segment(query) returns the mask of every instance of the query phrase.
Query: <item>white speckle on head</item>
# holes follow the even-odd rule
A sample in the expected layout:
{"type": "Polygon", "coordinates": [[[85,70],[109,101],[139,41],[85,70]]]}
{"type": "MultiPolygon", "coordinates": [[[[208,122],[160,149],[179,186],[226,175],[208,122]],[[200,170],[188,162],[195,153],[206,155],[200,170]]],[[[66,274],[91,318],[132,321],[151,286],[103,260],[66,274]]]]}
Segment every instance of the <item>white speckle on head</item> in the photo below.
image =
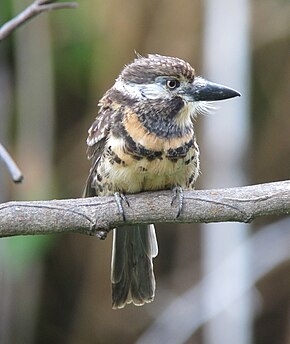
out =
{"type": "Polygon", "coordinates": [[[115,83],[113,87],[113,89],[115,89],[125,95],[129,96],[130,98],[134,98],[138,100],[144,99],[139,87],[137,87],[134,85],[129,85],[125,83],[120,79],[118,78],[115,83]]]}
{"type": "Polygon", "coordinates": [[[168,98],[171,96],[168,92],[162,85],[154,83],[146,84],[135,84],[125,83],[122,79],[118,78],[115,83],[113,87],[115,89],[119,91],[125,95],[127,95],[131,98],[134,98],[138,100],[152,99],[168,98]]]}
{"type": "Polygon", "coordinates": [[[170,98],[171,96],[168,92],[162,85],[158,84],[147,84],[143,85],[140,85],[142,94],[148,99],[154,100],[152,99],[158,99],[162,98],[163,99],[170,98]]]}

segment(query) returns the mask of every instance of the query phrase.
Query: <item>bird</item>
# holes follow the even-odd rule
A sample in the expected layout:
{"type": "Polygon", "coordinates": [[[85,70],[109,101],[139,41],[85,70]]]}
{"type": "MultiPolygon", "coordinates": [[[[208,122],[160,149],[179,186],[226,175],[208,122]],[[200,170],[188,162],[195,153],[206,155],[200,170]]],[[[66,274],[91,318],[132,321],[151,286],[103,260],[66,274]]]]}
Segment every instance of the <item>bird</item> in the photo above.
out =
{"type": "Polygon", "coordinates": [[[120,212],[123,216],[124,225],[114,229],[113,234],[111,269],[112,297],[112,309],[119,309],[130,303],[141,306],[154,300],[156,283],[153,268],[153,259],[158,255],[158,247],[154,225],[136,224],[127,226],[122,203],[128,200],[126,195],[152,190],[173,190],[173,201],[178,200],[177,218],[182,213],[183,191],[193,189],[200,172],[199,151],[194,130],[194,123],[197,115],[208,112],[210,102],[241,96],[236,90],[207,80],[197,75],[191,65],[180,58],[153,54],[142,56],[137,54],[136,58],[123,68],[112,87],[106,92],[99,102],[99,112],[88,131],[87,144],[87,158],[92,161],[84,192],[85,197],[114,195],[120,212]]]}

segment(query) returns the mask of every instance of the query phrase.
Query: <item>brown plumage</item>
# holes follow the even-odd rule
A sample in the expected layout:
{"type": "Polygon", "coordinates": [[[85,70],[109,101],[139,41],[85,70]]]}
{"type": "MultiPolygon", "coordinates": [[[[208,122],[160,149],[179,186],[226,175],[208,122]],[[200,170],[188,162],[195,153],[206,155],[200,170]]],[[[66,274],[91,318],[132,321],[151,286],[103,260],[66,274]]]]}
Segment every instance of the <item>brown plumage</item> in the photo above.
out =
{"type": "MultiPolygon", "coordinates": [[[[148,57],[140,57],[124,68],[112,88],[108,90],[101,100],[99,114],[89,130],[88,141],[88,158],[93,160],[85,191],[85,196],[96,196],[132,193],[150,190],[171,189],[192,189],[199,174],[199,151],[196,141],[193,122],[194,118],[199,112],[206,111],[206,102],[234,97],[240,94],[236,91],[207,81],[195,75],[194,69],[186,62],[178,58],[155,55],[148,55],[148,57]]],[[[154,225],[141,225],[129,226],[125,225],[114,230],[113,235],[112,269],[111,278],[112,282],[113,308],[121,308],[132,301],[135,305],[142,305],[153,300],[155,292],[155,281],[152,261],[158,252],[154,225]]]]}

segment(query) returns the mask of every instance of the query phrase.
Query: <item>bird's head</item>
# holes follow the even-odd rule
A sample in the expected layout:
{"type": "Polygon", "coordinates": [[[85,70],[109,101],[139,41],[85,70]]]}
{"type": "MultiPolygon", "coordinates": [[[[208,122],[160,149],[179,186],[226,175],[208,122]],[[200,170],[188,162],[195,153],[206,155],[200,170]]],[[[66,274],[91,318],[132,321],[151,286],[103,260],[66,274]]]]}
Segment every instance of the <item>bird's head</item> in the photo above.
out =
{"type": "MultiPolygon", "coordinates": [[[[197,104],[226,99],[241,95],[233,89],[208,81],[195,75],[195,71],[190,64],[178,58],[158,55],[153,55],[149,54],[147,58],[139,56],[130,64],[125,67],[116,81],[114,88],[121,92],[125,95],[137,101],[151,101],[162,102],[176,100],[182,100],[184,104],[197,104]]],[[[196,108],[194,105],[192,108],[196,108]]]]}

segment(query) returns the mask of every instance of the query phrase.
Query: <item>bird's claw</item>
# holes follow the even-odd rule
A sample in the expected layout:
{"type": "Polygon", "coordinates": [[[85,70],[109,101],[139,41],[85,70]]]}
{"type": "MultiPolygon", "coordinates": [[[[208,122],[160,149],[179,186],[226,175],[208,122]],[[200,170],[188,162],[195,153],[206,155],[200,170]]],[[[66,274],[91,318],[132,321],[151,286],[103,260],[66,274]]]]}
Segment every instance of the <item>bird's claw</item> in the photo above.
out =
{"type": "Polygon", "coordinates": [[[171,205],[172,206],[174,204],[175,200],[178,200],[178,212],[176,217],[177,219],[180,215],[183,207],[183,197],[184,199],[183,190],[181,187],[182,186],[175,186],[172,190],[174,194],[172,198],[171,205]]]}
{"type": "Polygon", "coordinates": [[[126,220],[125,214],[123,206],[123,202],[124,200],[129,208],[130,206],[129,202],[125,194],[117,192],[115,192],[114,195],[117,206],[120,213],[122,215],[123,221],[127,221],[126,220]]]}

